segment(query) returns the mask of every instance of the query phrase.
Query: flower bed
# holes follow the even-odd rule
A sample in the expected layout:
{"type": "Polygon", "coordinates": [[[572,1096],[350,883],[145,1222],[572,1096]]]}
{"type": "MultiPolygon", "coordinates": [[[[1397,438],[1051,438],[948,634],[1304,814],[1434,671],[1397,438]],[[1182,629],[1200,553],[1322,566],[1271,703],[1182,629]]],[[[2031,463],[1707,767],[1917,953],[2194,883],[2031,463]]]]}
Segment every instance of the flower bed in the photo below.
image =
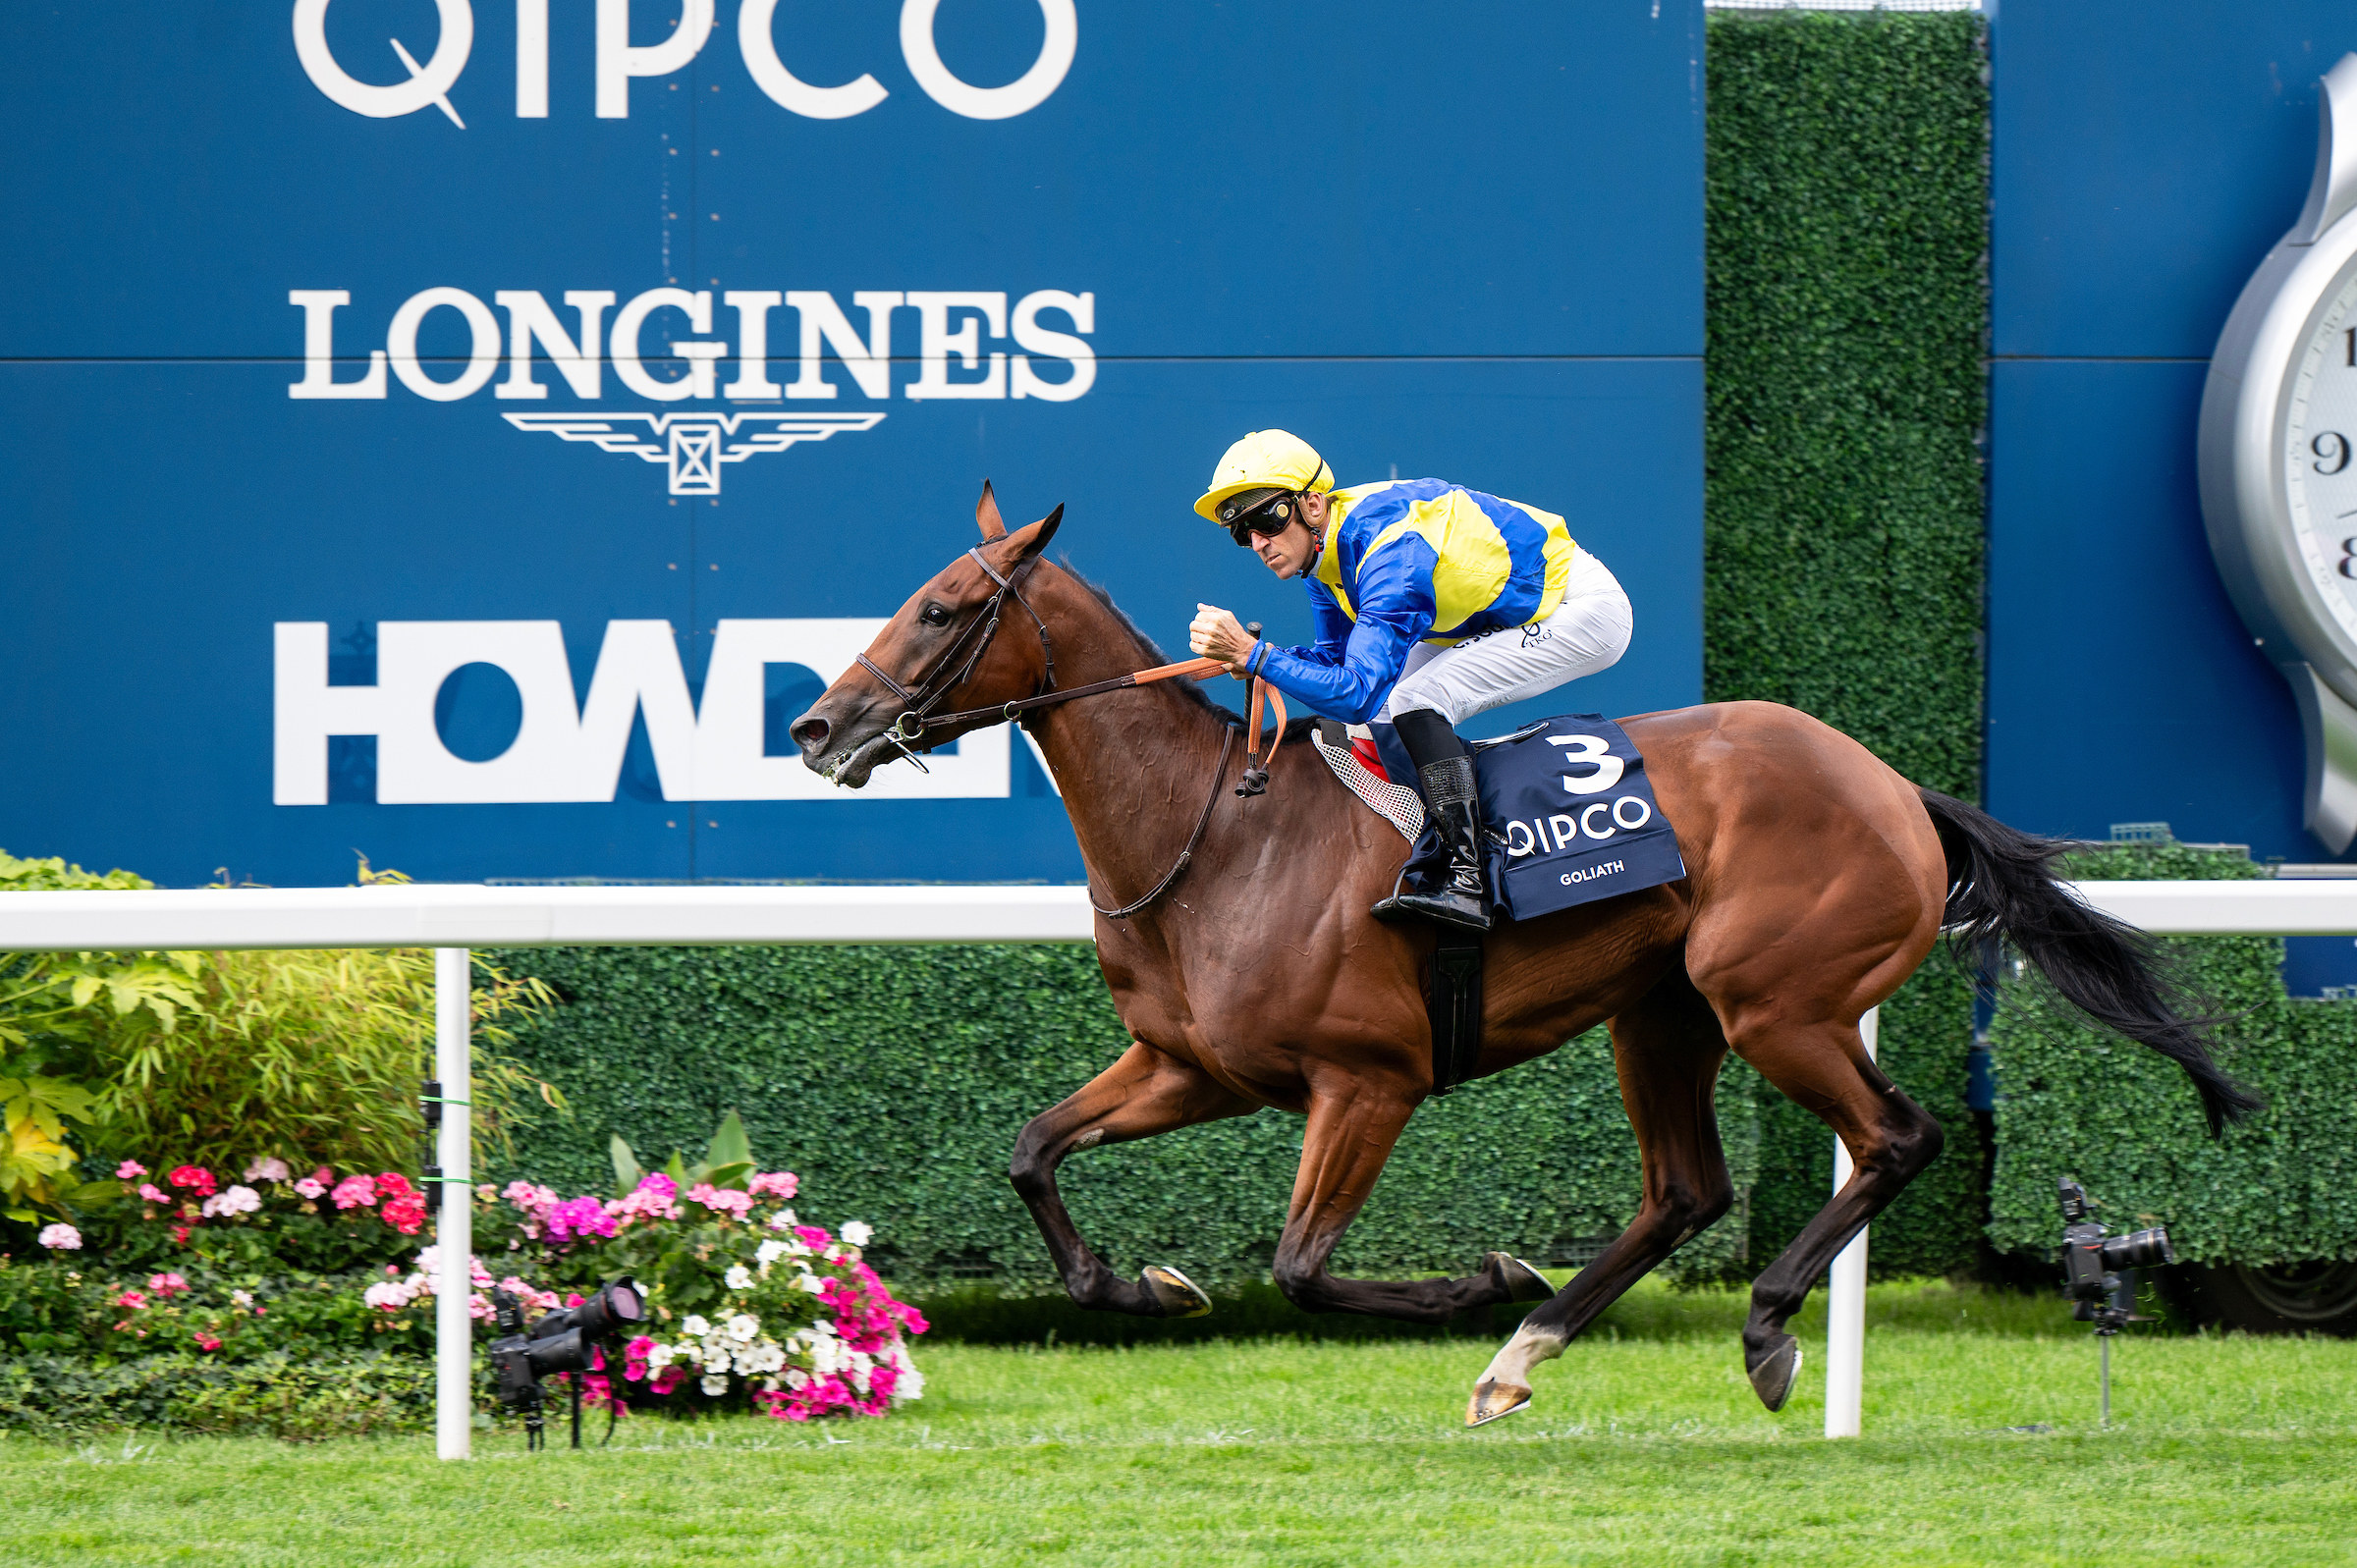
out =
{"type": "MultiPolygon", "coordinates": [[[[193,1164],[170,1168],[159,1183],[144,1165],[127,1160],[116,1172],[132,1199],[82,1227],[58,1221],[40,1230],[41,1259],[0,1259],[0,1359],[19,1363],[0,1406],[0,1425],[87,1420],[90,1409],[118,1408],[126,1419],[176,1420],[192,1411],[210,1428],[236,1424],[237,1388],[268,1386],[282,1415],[289,1379],[309,1367],[307,1387],[397,1388],[398,1394],[367,1394],[374,1420],[395,1425],[428,1419],[412,1380],[388,1369],[431,1359],[437,1265],[426,1196],[399,1172],[294,1172],[282,1161],[258,1160],[234,1183],[193,1164]],[[248,1368],[250,1375],[201,1373],[206,1366],[248,1368]],[[157,1393],[163,1382],[202,1395],[157,1393]]],[[[603,1353],[582,1380],[585,1402],[648,1411],[761,1410],[781,1420],[881,1415],[923,1392],[905,1341],[927,1327],[917,1311],[896,1300],[860,1254],[871,1232],[854,1220],[833,1234],[795,1214],[793,1173],[752,1173],[748,1162],[710,1172],[639,1175],[618,1198],[561,1197],[544,1186],[480,1187],[469,1309],[480,1346],[496,1334],[493,1293],[505,1288],[534,1314],[576,1302],[606,1280],[628,1273],[642,1282],[650,1317],[610,1367],[603,1353]]],[[[491,1408],[488,1377],[477,1397],[491,1408]]]]}

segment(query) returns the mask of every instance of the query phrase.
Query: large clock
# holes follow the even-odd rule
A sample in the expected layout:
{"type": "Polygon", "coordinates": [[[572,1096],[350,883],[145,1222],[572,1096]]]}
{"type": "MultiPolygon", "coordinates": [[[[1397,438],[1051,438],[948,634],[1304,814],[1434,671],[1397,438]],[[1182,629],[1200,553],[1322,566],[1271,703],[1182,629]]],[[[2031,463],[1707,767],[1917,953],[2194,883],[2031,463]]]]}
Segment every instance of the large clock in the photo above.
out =
{"type": "Polygon", "coordinates": [[[2306,826],[2336,854],[2357,838],[2357,53],[2327,73],[2320,93],[2320,142],[2314,181],[2303,212],[2246,285],[2220,336],[2205,389],[2199,436],[2200,487],[2209,539],[2225,585],[2260,648],[2288,679],[2302,715],[2307,750],[2306,826]]]}

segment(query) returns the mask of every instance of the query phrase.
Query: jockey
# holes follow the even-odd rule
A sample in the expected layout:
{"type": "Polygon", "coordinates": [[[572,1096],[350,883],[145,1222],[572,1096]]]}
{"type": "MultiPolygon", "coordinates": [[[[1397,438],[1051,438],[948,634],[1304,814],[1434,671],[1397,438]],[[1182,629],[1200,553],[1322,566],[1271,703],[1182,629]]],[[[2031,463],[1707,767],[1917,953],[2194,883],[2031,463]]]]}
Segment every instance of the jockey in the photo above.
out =
{"type": "Polygon", "coordinates": [[[1391,722],[1417,769],[1423,792],[1448,853],[1447,880],[1437,892],[1397,892],[1373,907],[1379,919],[1428,918],[1483,932],[1491,925],[1483,873],[1483,831],[1472,758],[1453,727],[1479,713],[1539,694],[1616,664],[1632,640],[1632,607],[1611,570],[1571,540],[1562,516],[1437,479],[1391,480],[1339,489],[1321,455],[1294,435],[1269,429],[1249,434],[1227,450],[1195,511],[1228,530],[1281,579],[1302,577],[1311,602],[1316,641],[1309,647],[1283,647],[1249,636],[1229,610],[1202,604],[1189,631],[1193,652],[1225,661],[1235,676],[1258,675],[1316,713],[1350,725],[1391,722]]]}

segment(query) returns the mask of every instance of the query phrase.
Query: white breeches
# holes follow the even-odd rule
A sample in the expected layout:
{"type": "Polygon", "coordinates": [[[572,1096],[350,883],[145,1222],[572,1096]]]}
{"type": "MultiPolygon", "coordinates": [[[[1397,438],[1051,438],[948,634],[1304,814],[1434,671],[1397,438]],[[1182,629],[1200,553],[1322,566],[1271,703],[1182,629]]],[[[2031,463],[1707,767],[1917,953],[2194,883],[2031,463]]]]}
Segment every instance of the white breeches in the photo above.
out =
{"type": "Polygon", "coordinates": [[[1424,642],[1413,649],[1379,717],[1388,722],[1399,714],[1419,709],[1436,710],[1453,726],[1484,712],[1542,693],[1617,664],[1631,642],[1633,620],[1630,602],[1615,575],[1584,548],[1575,553],[1564,595],[1552,615],[1523,626],[1484,633],[1448,647],[1424,642]]]}

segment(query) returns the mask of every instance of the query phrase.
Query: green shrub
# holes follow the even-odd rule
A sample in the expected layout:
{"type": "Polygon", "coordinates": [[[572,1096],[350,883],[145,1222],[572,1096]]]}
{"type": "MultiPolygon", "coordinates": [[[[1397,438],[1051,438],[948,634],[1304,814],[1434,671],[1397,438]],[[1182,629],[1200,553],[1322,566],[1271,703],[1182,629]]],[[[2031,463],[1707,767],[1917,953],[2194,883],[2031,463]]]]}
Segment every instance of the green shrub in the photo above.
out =
{"type": "MultiPolygon", "coordinates": [[[[0,1196],[9,1221],[30,1225],[45,1212],[85,1218],[124,1191],[110,1176],[117,1160],[134,1159],[159,1169],[186,1163],[234,1172],[272,1157],[299,1167],[415,1171],[424,1131],[417,1087],[432,1051],[434,963],[430,949],[0,954],[0,1105],[5,1105],[7,1142],[0,1146],[0,1196]],[[66,1117],[85,1124],[72,1133],[80,1149],[67,1142],[66,1117]]],[[[509,1022],[548,1002],[546,991],[476,962],[473,1105],[478,1146],[502,1148],[534,1092],[561,1108],[553,1090],[526,1079],[501,1054],[509,1022]]],[[[22,860],[0,852],[0,892],[147,888],[144,880],[122,870],[97,877],[60,859],[22,860]]],[[[362,882],[403,881],[398,873],[371,873],[362,865],[362,882]]]]}
{"type": "Polygon", "coordinates": [[[434,1365],[430,1357],[374,1353],[319,1360],[278,1353],[253,1362],[226,1363],[198,1354],[180,1353],[104,1366],[51,1353],[0,1359],[0,1427],[54,1434],[137,1427],[203,1433],[247,1433],[300,1439],[421,1430],[433,1424],[434,1365]]]}
{"type": "MultiPolygon", "coordinates": [[[[2282,990],[2280,938],[2213,938],[2165,940],[2162,948],[2212,1005],[2232,1015],[2221,1027],[2220,1064],[2266,1097],[2267,1108],[2211,1142],[2193,1090],[2179,1068],[2148,1049],[2089,1028],[2033,976],[2009,976],[1991,1038],[1998,1079],[1998,1152],[1991,1200],[1993,1241],[2030,1256],[2050,1253],[2059,1242],[2056,1179],[2068,1174],[2085,1184],[2103,1219],[2116,1231],[2165,1222],[2182,1259],[2262,1264],[2357,1257],[2357,1138],[2350,1121],[2357,1100],[2357,1009],[2344,1002],[2289,999],[2282,990]]],[[[2075,876],[2119,880],[2257,878],[2268,874],[2241,853],[2158,844],[2098,847],[2071,858],[2075,876]]]]}

